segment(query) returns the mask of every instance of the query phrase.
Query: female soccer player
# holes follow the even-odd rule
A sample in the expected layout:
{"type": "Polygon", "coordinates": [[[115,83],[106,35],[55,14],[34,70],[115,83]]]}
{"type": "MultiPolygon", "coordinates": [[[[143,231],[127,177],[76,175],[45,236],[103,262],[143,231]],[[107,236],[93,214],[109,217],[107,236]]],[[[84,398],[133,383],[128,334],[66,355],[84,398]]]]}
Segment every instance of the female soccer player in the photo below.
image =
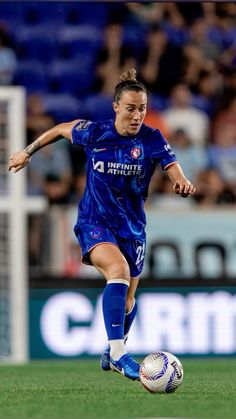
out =
{"type": "Polygon", "coordinates": [[[80,119],[60,124],[47,131],[23,150],[11,155],[9,162],[9,170],[16,172],[26,166],[35,152],[43,147],[64,137],[72,141],[75,145],[84,147],[87,157],[87,181],[85,191],[79,206],[78,217],[74,230],[82,249],[83,263],[92,264],[108,280],[103,295],[103,315],[109,343],[101,359],[101,367],[105,370],[113,369],[134,380],[139,378],[139,365],[125,350],[125,341],[137,310],[134,296],[143,267],[145,252],[145,223],[144,203],[148,193],[148,187],[155,168],[158,163],[166,170],[173,185],[174,192],[183,196],[193,195],[196,189],[185,176],[171,148],[158,129],[153,129],[143,124],[147,105],[147,94],[145,86],[137,80],[135,68],[123,74],[114,91],[113,108],[115,112],[115,119],[95,122],[80,119]]]}

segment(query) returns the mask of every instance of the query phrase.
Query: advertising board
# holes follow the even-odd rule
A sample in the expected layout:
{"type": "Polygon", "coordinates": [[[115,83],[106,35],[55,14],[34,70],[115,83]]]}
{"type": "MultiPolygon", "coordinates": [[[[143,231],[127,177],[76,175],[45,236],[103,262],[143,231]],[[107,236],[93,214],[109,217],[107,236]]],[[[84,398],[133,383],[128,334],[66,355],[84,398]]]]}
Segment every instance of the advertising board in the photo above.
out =
{"type": "MultiPolygon", "coordinates": [[[[173,289],[161,288],[140,288],[137,294],[138,312],[127,343],[128,350],[137,355],[142,355],[160,350],[164,350],[183,355],[227,355],[236,354],[236,287],[214,288],[177,288],[173,289]]],[[[84,289],[44,290],[30,290],[30,311],[29,315],[30,331],[30,358],[75,358],[83,356],[96,356],[102,353],[106,343],[106,335],[103,323],[101,302],[102,298],[102,289],[84,289]]]]}

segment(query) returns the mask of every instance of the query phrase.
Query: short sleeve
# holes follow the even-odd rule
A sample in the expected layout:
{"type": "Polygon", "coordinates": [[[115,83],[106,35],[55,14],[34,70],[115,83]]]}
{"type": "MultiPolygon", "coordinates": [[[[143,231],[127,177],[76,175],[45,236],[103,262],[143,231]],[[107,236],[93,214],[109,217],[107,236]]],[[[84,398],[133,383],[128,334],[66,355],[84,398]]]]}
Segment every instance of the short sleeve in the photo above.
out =
{"type": "Polygon", "coordinates": [[[167,140],[164,137],[159,130],[155,130],[154,136],[152,140],[152,158],[157,161],[156,162],[160,164],[163,170],[164,170],[170,165],[176,162],[178,162],[176,156],[167,140]]]}
{"type": "Polygon", "coordinates": [[[72,143],[79,146],[83,146],[85,147],[89,141],[91,134],[91,128],[93,123],[91,121],[85,120],[80,120],[72,129],[72,143]]]}

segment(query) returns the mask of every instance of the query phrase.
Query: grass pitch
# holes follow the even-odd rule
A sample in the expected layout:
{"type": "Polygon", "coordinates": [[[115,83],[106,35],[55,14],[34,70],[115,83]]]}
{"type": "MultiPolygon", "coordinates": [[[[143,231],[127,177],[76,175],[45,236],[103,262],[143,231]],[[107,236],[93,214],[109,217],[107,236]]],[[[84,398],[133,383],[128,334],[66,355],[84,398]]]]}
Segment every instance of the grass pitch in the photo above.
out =
{"type": "Polygon", "coordinates": [[[111,372],[104,372],[100,370],[98,361],[83,361],[33,362],[24,366],[0,366],[0,419],[73,419],[152,418],[166,417],[177,418],[205,418],[236,419],[236,359],[182,359],[185,375],[183,384],[175,393],[167,394],[151,394],[144,389],[140,382],[134,382],[118,374],[111,372]]]}

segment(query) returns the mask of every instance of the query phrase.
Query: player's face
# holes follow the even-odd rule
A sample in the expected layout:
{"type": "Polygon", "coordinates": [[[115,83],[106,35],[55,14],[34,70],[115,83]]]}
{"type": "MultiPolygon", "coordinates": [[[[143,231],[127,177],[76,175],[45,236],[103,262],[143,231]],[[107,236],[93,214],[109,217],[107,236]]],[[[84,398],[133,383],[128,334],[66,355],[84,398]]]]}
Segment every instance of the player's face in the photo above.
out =
{"type": "Polygon", "coordinates": [[[145,92],[139,91],[141,92],[131,91],[127,91],[122,94],[120,99],[118,103],[113,103],[113,107],[116,113],[115,127],[119,134],[126,136],[131,135],[136,135],[140,129],[146,114],[147,102],[147,96],[145,92]]]}

